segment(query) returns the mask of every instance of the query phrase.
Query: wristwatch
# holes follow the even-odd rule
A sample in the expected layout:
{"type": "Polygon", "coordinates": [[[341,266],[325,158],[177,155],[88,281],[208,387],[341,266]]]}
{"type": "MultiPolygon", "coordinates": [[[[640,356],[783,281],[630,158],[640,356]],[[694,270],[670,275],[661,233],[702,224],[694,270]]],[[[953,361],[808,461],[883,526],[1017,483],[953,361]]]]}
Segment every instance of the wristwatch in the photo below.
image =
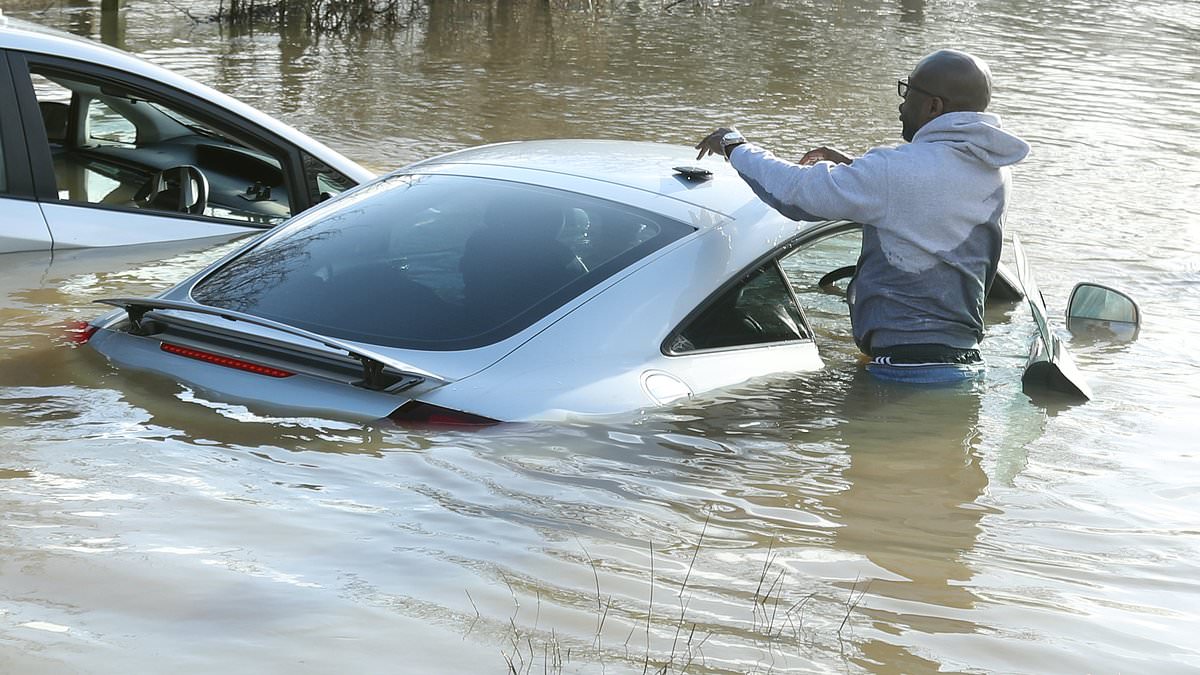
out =
{"type": "Polygon", "coordinates": [[[738,145],[746,143],[746,139],[737,129],[732,129],[721,137],[721,145],[723,153],[727,159],[731,150],[738,145]]]}

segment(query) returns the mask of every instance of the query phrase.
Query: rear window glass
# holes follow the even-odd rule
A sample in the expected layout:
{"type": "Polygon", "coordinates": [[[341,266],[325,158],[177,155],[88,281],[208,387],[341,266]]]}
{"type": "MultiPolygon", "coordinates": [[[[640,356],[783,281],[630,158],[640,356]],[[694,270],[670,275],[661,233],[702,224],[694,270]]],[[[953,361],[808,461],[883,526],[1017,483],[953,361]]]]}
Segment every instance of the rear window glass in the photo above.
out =
{"type": "Polygon", "coordinates": [[[198,284],[192,293],[197,302],[269,318],[329,336],[395,347],[441,350],[469,348],[490,344],[516,333],[618,271],[694,229],[688,225],[624,205],[584,195],[500,180],[440,175],[394,177],[358,192],[311,224],[290,228],[228,263],[198,284]]]}

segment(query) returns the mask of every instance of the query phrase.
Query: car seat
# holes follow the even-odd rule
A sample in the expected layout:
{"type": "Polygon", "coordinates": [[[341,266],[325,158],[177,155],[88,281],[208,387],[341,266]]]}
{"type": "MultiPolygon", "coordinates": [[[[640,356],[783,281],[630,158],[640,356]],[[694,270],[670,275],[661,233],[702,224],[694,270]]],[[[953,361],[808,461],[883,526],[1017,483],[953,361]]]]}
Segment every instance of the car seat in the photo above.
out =
{"type": "Polygon", "coordinates": [[[52,144],[65,144],[67,139],[70,110],[69,104],[55,101],[39,101],[39,107],[48,141],[52,144]]]}

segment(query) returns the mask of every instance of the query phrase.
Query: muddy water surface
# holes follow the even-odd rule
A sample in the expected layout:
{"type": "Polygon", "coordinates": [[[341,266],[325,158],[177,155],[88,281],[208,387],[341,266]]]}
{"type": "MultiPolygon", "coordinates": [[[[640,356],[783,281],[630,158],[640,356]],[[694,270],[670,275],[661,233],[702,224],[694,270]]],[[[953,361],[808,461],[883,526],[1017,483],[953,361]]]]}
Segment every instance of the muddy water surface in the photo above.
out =
{"type": "Polygon", "coordinates": [[[1017,170],[1009,228],[1025,240],[1052,312],[1060,312],[1073,282],[1086,277],[1123,287],[1141,302],[1147,325],[1135,344],[1069,343],[1098,396],[1085,406],[1034,404],[1018,382],[1032,325],[1023,306],[992,312],[985,348],[989,377],[974,389],[953,392],[888,389],[859,376],[845,335],[824,338],[829,367],[822,373],[757,382],[680,406],[602,422],[504,426],[478,433],[428,432],[269,416],[213,402],[170,382],[121,374],[62,338],[63,322],[97,315],[96,298],[154,293],[187,276],[232,244],[195,243],[128,250],[4,255],[0,264],[0,671],[25,673],[632,672],[1185,672],[1200,669],[1200,494],[1196,293],[1200,293],[1200,51],[1200,4],[1184,1],[1046,3],[1029,0],[842,2],[630,3],[596,12],[536,9],[540,3],[439,2],[404,30],[316,39],[195,24],[169,4],[129,0],[114,21],[87,3],[3,2],[5,12],[109,41],[248,101],[379,170],[476,143],[536,137],[612,137],[689,143],[715,124],[730,123],[786,155],[827,143],[855,152],[898,140],[895,83],[922,54],[942,46],[962,46],[990,60],[996,77],[995,109],[1035,150],[1017,170]]]}

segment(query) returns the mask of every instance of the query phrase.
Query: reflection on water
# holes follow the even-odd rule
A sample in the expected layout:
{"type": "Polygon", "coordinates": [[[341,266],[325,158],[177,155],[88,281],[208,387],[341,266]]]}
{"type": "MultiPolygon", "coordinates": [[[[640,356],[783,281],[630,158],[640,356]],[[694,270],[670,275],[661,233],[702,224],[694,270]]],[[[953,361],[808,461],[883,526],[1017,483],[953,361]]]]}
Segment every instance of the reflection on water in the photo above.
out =
{"type": "Polygon", "coordinates": [[[873,585],[877,592],[903,599],[919,587],[918,597],[934,604],[954,608],[970,608],[973,598],[961,585],[973,576],[961,561],[962,555],[973,547],[979,520],[989,509],[975,505],[988,483],[980,464],[979,398],[960,387],[915,391],[899,387],[886,388],[859,374],[849,391],[867,394],[845,400],[849,405],[841,436],[852,459],[843,476],[849,487],[825,502],[841,514],[844,527],[837,532],[839,546],[861,553],[885,571],[873,585]],[[897,430],[914,427],[926,430],[920,435],[898,434],[897,430]],[[865,392],[866,388],[876,389],[874,397],[865,392]],[[864,399],[877,405],[862,405],[864,399]]]}
{"type": "Polygon", "coordinates": [[[996,110],[1035,150],[1017,170],[1010,227],[1024,238],[1055,318],[1075,280],[1089,278],[1130,291],[1146,315],[1144,332],[1134,344],[1070,343],[1098,398],[1063,410],[1034,406],[1019,391],[1031,324],[1023,307],[989,307],[988,378],[965,389],[913,390],[863,378],[836,301],[819,307],[824,372],[752,383],[666,410],[558,425],[509,425],[472,433],[277,417],[209,400],[164,378],[117,373],[63,336],[65,322],[97,316],[96,298],[150,294],[185,278],[237,242],[0,255],[0,670],[7,672],[142,672],[150,661],[178,671],[517,672],[1164,672],[1197,669],[1200,481],[1194,451],[1197,364],[1187,346],[1200,327],[1184,297],[1199,284],[1194,204],[1200,173],[1196,105],[1200,6],[1193,2],[1045,3],[1031,1],[830,3],[686,2],[595,3],[593,12],[540,2],[438,2],[405,29],[323,37],[191,23],[171,4],[128,0],[115,15],[86,0],[52,3],[12,0],[3,10],[103,39],[236,95],[379,169],[474,143],[536,137],[613,137],[687,143],[716,123],[733,122],[789,157],[822,143],[857,152],[898,137],[893,81],[933,47],[964,46],[990,60],[997,79],[996,110]]]}

